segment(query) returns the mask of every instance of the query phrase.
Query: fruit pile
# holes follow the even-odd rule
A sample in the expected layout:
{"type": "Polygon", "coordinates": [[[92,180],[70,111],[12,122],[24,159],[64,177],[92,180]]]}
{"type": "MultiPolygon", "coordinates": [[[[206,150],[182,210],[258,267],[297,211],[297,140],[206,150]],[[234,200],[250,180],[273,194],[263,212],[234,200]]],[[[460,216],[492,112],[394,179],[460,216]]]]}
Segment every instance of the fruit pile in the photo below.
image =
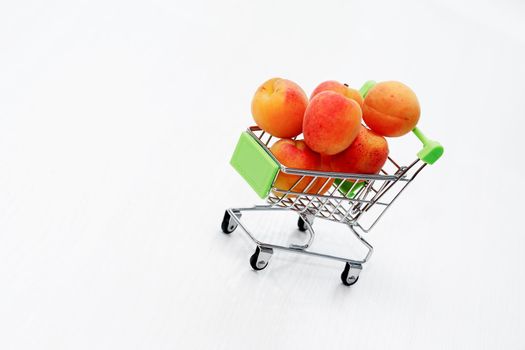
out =
{"type": "MultiPolygon", "coordinates": [[[[281,138],[269,148],[277,160],[286,167],[319,171],[370,174],[378,173],[386,161],[389,153],[388,143],[384,136],[395,137],[404,135],[412,130],[417,124],[420,114],[419,102],[413,91],[404,84],[394,81],[380,82],[371,88],[364,99],[358,91],[336,81],[327,81],[320,84],[313,92],[309,99],[301,87],[288,79],[274,78],[267,81],[258,88],[253,98],[251,107],[254,120],[261,129],[273,136],[281,138]],[[302,133],[304,140],[291,139],[302,133]]],[[[288,190],[301,178],[296,175],[280,173],[275,182],[276,189],[288,190]]],[[[308,189],[308,193],[324,194],[331,186],[333,182],[319,177],[308,189]]],[[[313,179],[306,177],[294,187],[294,192],[302,192],[313,179]]]]}

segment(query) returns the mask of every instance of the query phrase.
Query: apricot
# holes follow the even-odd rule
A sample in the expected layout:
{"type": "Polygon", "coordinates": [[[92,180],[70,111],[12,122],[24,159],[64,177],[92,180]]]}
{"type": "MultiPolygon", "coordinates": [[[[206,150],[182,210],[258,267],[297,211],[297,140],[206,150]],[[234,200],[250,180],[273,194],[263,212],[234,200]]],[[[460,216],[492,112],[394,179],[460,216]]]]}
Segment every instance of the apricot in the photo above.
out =
{"type": "MultiPolygon", "coordinates": [[[[309,170],[318,170],[321,166],[321,159],[320,155],[312,151],[303,140],[281,139],[271,146],[270,150],[277,160],[286,167],[309,170]]],[[[280,171],[274,183],[275,188],[286,191],[291,189],[294,185],[292,191],[297,192],[303,192],[305,189],[314,178],[306,175],[302,180],[300,175],[285,174],[280,171]]],[[[312,190],[315,184],[314,183],[308,190],[312,190]]]]}
{"type": "Polygon", "coordinates": [[[389,153],[388,144],[385,138],[379,135],[363,126],[361,128],[356,138],[350,146],[342,152],[331,157],[331,167],[333,171],[338,172],[352,173],[371,174],[375,174],[379,172],[386,161],[389,153]]]}
{"type": "Polygon", "coordinates": [[[295,83],[289,80],[278,78],[274,78],[265,82],[258,88],[253,97],[251,107],[252,115],[256,123],[261,129],[274,136],[281,138],[291,138],[299,135],[302,131],[302,126],[303,118],[308,102],[308,98],[304,91],[295,83]]]}
{"type": "Polygon", "coordinates": [[[314,90],[310,97],[311,100],[314,96],[323,91],[333,91],[342,94],[342,95],[355,101],[362,107],[363,103],[363,99],[359,91],[351,88],[347,85],[333,80],[329,80],[331,81],[326,81],[317,86],[314,90]]]}
{"type": "Polygon", "coordinates": [[[359,105],[356,101],[349,99],[338,93],[331,91],[324,91],[315,95],[308,105],[304,116],[303,127],[304,141],[312,150],[325,155],[332,155],[340,152],[347,148],[353,141],[358,134],[361,123],[362,112],[359,105]]]}
{"type": "Polygon", "coordinates": [[[414,92],[407,86],[402,83],[395,81],[385,81],[377,84],[370,89],[364,100],[363,109],[363,118],[367,126],[378,134],[383,136],[396,137],[401,136],[411,131],[416,125],[420,117],[420,106],[417,98],[414,92]]]}

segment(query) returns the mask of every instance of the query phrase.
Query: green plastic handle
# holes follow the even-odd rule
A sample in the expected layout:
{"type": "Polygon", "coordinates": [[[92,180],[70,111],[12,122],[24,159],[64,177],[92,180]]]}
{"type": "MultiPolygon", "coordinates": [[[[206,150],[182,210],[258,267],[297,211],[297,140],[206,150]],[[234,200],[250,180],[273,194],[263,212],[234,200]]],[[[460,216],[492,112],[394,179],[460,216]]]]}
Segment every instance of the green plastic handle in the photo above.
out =
{"type": "Polygon", "coordinates": [[[428,164],[433,164],[443,155],[444,151],[444,147],[438,142],[434,140],[427,138],[419,128],[415,127],[412,131],[418,138],[423,144],[423,148],[417,153],[418,158],[424,162],[428,164]]]}
{"type": "Polygon", "coordinates": [[[279,170],[280,166],[265,150],[258,142],[258,141],[247,132],[242,132],[231,159],[230,163],[259,196],[262,200],[267,197],[272,187],[273,182],[279,170]]]}
{"type": "MultiPolygon", "coordinates": [[[[412,131],[423,144],[423,148],[417,154],[418,158],[424,162],[428,164],[433,164],[443,155],[444,151],[444,147],[438,142],[434,140],[427,138],[419,128],[415,127],[412,131]]],[[[365,98],[369,91],[376,83],[375,81],[369,80],[361,87],[359,91],[362,97],[365,98]]]]}

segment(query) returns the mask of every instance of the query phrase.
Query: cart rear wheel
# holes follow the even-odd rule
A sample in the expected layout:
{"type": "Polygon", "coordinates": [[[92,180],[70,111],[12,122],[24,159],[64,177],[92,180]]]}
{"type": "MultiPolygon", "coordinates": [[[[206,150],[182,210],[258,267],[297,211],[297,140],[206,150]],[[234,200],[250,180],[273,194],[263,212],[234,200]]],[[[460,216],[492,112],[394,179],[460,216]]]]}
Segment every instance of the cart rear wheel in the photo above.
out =
{"type": "Polygon", "coordinates": [[[270,258],[274,251],[270,248],[263,248],[262,251],[260,247],[257,247],[254,254],[250,257],[250,264],[253,269],[259,271],[257,270],[262,270],[268,266],[268,263],[270,258]]]}
{"type": "Polygon", "coordinates": [[[353,285],[357,282],[359,278],[359,274],[363,266],[355,264],[351,264],[347,262],[343,271],[341,274],[341,279],[343,284],[347,286],[349,286],[353,285]]]}
{"type": "Polygon", "coordinates": [[[297,225],[298,225],[298,229],[303,232],[305,232],[307,229],[305,221],[301,218],[303,217],[299,217],[297,225]]]}
{"type": "Polygon", "coordinates": [[[238,225],[237,224],[231,217],[230,213],[226,210],[224,214],[223,220],[221,225],[222,231],[226,234],[228,234],[232,232],[236,229],[238,225]]]}

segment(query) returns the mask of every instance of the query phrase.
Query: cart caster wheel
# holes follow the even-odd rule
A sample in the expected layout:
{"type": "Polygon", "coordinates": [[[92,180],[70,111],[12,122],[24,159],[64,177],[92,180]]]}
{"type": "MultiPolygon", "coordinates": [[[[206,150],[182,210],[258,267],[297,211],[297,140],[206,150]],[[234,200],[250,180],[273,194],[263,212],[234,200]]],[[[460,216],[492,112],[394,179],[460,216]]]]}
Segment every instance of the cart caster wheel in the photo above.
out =
{"type": "Polygon", "coordinates": [[[358,264],[354,264],[346,263],[345,267],[342,273],[341,274],[341,279],[343,284],[347,286],[349,286],[353,285],[358,282],[359,277],[359,273],[360,273],[362,269],[362,265],[358,264]]]}
{"type": "Polygon", "coordinates": [[[250,264],[253,269],[257,271],[262,270],[267,267],[270,258],[273,253],[273,249],[269,248],[259,247],[257,247],[254,254],[250,257],[250,264]]]}
{"type": "Polygon", "coordinates": [[[231,217],[230,213],[227,211],[225,211],[224,217],[221,225],[222,231],[226,234],[228,234],[232,232],[236,229],[238,225],[237,224],[231,217]]]}
{"type": "Polygon", "coordinates": [[[298,225],[298,229],[302,232],[304,232],[308,229],[307,228],[305,221],[301,218],[303,217],[299,217],[297,225],[298,225]]]}
{"type": "MultiPolygon", "coordinates": [[[[297,226],[298,224],[298,229],[303,232],[307,231],[308,227],[304,219],[300,216],[298,220],[297,226]]],[[[311,227],[313,224],[313,217],[311,217],[309,221],[311,227]]]]}

